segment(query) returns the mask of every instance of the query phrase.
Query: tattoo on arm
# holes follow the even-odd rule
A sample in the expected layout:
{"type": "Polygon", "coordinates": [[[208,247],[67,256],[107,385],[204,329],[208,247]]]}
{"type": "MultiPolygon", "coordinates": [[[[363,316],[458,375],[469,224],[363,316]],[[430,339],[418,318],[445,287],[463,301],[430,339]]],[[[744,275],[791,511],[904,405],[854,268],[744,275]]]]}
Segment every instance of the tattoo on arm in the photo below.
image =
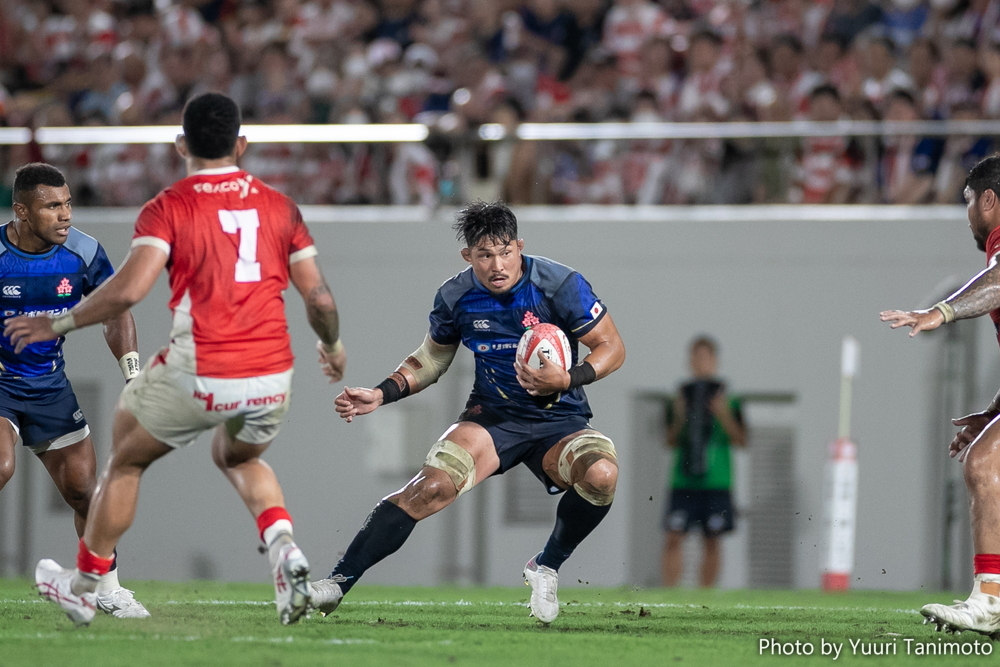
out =
{"type": "Polygon", "coordinates": [[[991,266],[984,270],[946,300],[954,309],[956,319],[966,319],[978,317],[1000,307],[1000,263],[994,262],[991,266]]]}
{"type": "Polygon", "coordinates": [[[324,344],[331,345],[339,339],[339,315],[331,291],[324,280],[320,285],[310,290],[306,297],[306,307],[309,324],[317,334],[324,344]]]}

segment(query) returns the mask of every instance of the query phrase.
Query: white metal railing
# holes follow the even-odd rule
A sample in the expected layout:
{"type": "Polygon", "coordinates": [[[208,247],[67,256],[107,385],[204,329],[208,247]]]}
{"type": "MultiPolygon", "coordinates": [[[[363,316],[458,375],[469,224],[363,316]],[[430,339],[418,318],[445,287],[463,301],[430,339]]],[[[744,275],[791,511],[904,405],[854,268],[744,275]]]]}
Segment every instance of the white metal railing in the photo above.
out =
{"type": "MultiPolygon", "coordinates": [[[[520,223],[528,224],[559,224],[584,222],[615,225],[639,223],[671,224],[690,223],[799,223],[806,224],[848,222],[870,222],[874,224],[922,221],[965,224],[966,212],[964,205],[921,205],[917,206],[879,205],[812,205],[760,204],[743,206],[737,205],[671,206],[651,205],[571,205],[559,206],[529,205],[512,207],[520,223]]],[[[442,206],[435,208],[416,206],[307,206],[300,206],[305,221],[310,224],[346,224],[431,223],[446,226],[452,223],[458,206],[442,206]]],[[[109,223],[134,224],[139,208],[120,207],[76,207],[72,213],[75,224],[109,223]]]]}
{"type": "MultiPolygon", "coordinates": [[[[555,141],[566,140],[708,139],[852,136],[871,137],[888,135],[981,136],[1000,135],[1000,120],[960,121],[845,121],[828,122],[801,121],[779,122],[681,123],[658,122],[608,123],[523,123],[514,131],[514,137],[524,140],[555,141]]],[[[259,125],[249,124],[241,129],[249,141],[261,143],[369,143],[422,142],[430,136],[431,128],[422,124],[341,124],[259,125]]],[[[179,126],[89,126],[79,127],[0,128],[0,145],[22,145],[34,140],[41,144],[101,144],[172,143],[181,130],[179,126]]],[[[482,141],[497,141],[513,137],[501,124],[486,124],[479,127],[476,136],[482,141]]]]}

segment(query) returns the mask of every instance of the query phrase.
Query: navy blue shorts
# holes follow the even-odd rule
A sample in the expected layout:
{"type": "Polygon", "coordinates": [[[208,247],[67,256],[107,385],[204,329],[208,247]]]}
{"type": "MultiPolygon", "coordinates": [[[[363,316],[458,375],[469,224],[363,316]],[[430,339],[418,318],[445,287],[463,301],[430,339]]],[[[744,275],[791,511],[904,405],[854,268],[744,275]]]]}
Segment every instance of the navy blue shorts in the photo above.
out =
{"type": "Polygon", "coordinates": [[[671,492],[670,502],[663,519],[663,530],[667,532],[688,532],[695,524],[700,524],[705,535],[711,537],[734,530],[734,513],[730,490],[688,490],[676,489],[671,492]]]}
{"type": "Polygon", "coordinates": [[[37,397],[25,398],[12,397],[0,390],[0,417],[8,419],[18,431],[22,443],[36,453],[58,449],[75,444],[88,436],[91,431],[68,381],[66,387],[39,394],[37,397]]]}
{"type": "Polygon", "coordinates": [[[501,474],[523,462],[545,486],[548,492],[553,495],[563,492],[544,471],[542,464],[544,456],[551,447],[567,436],[582,430],[591,429],[587,417],[577,416],[543,420],[515,420],[498,412],[493,412],[470,400],[458,421],[475,423],[486,429],[491,436],[501,464],[495,474],[501,474]]]}

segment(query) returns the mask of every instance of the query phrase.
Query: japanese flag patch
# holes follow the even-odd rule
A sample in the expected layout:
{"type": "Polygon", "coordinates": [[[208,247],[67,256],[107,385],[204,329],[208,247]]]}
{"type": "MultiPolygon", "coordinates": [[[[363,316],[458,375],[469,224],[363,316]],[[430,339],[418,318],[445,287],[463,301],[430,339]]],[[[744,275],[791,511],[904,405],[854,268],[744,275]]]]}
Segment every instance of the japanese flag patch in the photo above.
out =
{"type": "Polygon", "coordinates": [[[598,319],[596,318],[605,310],[599,301],[595,302],[589,312],[592,320],[598,319]]]}

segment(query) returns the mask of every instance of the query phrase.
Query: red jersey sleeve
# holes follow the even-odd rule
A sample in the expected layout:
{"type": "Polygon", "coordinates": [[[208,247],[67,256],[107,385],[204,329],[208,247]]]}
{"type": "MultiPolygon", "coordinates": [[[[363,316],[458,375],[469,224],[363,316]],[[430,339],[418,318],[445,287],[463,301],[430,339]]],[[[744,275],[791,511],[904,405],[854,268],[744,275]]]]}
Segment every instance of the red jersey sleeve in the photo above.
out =
{"type": "Polygon", "coordinates": [[[146,245],[156,247],[164,251],[169,257],[174,241],[174,231],[170,215],[168,215],[163,195],[162,194],[147,202],[142,208],[136,221],[133,239],[131,246],[134,247],[146,245]]]}
{"type": "Polygon", "coordinates": [[[305,259],[316,256],[318,253],[313,240],[304,222],[299,208],[293,202],[291,215],[292,225],[292,233],[289,248],[289,265],[305,259]]]}

